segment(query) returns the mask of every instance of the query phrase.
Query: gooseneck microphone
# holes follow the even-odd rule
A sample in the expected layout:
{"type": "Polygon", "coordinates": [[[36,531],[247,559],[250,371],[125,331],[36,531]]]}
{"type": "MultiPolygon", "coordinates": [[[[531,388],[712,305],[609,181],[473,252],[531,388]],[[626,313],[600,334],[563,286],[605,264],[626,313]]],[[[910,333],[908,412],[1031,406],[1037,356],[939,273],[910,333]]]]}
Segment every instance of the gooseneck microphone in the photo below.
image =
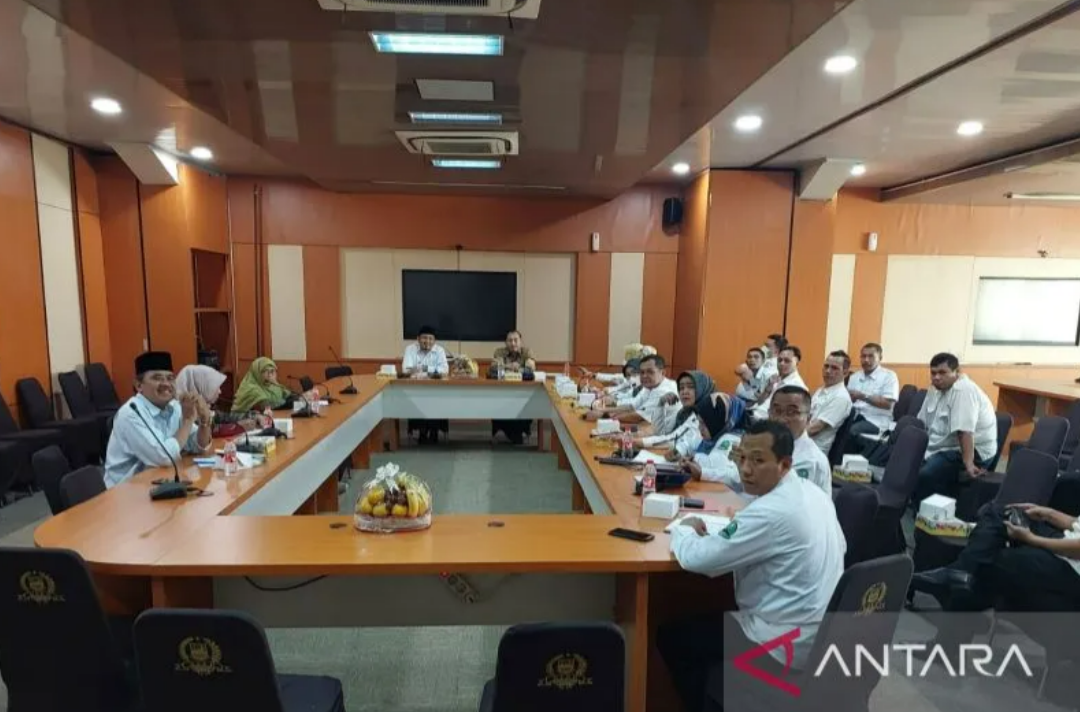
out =
{"type": "Polygon", "coordinates": [[[177,464],[172,455],[141,412],[134,401],[130,401],[129,405],[149,431],[169,460],[174,470],[174,481],[161,483],[150,490],[150,496],[151,500],[184,498],[187,494],[186,485],[181,481],[177,464]]]}
{"type": "Polygon", "coordinates": [[[315,417],[316,415],[311,403],[306,397],[303,391],[303,384],[298,377],[289,375],[288,379],[299,383],[301,389],[298,395],[299,399],[304,403],[304,407],[301,410],[292,412],[292,418],[300,418],[315,417]]]}
{"type": "MultiPolygon", "coordinates": [[[[340,391],[339,394],[353,395],[357,394],[357,390],[352,380],[351,375],[347,376],[349,382],[348,386],[340,391]]],[[[341,359],[331,344],[328,347],[337,364],[343,368],[347,368],[346,364],[341,359]]]]}

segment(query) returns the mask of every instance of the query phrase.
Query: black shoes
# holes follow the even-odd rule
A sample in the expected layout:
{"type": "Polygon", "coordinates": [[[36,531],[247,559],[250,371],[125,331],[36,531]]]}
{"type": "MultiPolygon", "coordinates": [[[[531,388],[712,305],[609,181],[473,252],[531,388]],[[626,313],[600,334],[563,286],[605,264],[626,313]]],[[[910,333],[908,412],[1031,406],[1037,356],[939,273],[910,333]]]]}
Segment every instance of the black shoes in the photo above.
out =
{"type": "Polygon", "coordinates": [[[973,592],[972,582],[973,578],[968,572],[951,568],[937,568],[913,574],[911,585],[912,590],[927,593],[941,601],[943,597],[958,593],[965,593],[969,594],[973,592]]]}

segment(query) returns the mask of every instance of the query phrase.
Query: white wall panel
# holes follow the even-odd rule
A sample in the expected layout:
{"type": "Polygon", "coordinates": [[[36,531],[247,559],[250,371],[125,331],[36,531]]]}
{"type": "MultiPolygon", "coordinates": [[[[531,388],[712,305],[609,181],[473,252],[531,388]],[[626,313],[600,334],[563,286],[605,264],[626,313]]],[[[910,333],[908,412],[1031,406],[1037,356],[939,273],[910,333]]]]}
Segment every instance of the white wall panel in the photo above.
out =
{"type": "Polygon", "coordinates": [[[525,275],[523,296],[519,298],[519,321],[528,345],[537,359],[547,361],[570,361],[573,357],[573,344],[575,301],[574,255],[569,254],[530,254],[525,257],[525,275]]]}
{"type": "Polygon", "coordinates": [[[303,256],[303,247],[294,245],[269,245],[268,250],[268,279],[271,326],[271,350],[273,359],[302,361],[307,359],[303,256]]]}
{"type": "Polygon", "coordinates": [[[856,255],[844,254],[833,255],[830,285],[826,333],[826,354],[838,350],[848,351],[856,255]]]}
{"type": "Polygon", "coordinates": [[[611,265],[608,360],[608,364],[622,364],[624,356],[624,348],[626,344],[640,342],[642,311],[644,271],[644,253],[612,253],[611,265]]]}
{"type": "Polygon", "coordinates": [[[970,305],[974,264],[974,257],[912,256],[891,256],[888,261],[882,328],[882,345],[891,363],[928,363],[931,357],[938,352],[951,352],[964,362],[970,338],[970,305]]]}
{"type": "MultiPolygon", "coordinates": [[[[53,374],[73,370],[85,363],[82,314],[73,215],[70,211],[38,203],[38,217],[50,368],[53,374]]],[[[6,308],[18,308],[13,305],[6,308]]]]}
{"type": "Polygon", "coordinates": [[[395,272],[393,250],[346,249],[342,251],[343,318],[344,356],[348,358],[400,358],[401,326],[400,309],[395,309],[393,302],[400,283],[399,273],[395,272]]]}
{"type": "Polygon", "coordinates": [[[69,152],[67,146],[51,139],[32,133],[32,145],[34,165],[35,186],[38,203],[69,211],[73,210],[69,152]]]}

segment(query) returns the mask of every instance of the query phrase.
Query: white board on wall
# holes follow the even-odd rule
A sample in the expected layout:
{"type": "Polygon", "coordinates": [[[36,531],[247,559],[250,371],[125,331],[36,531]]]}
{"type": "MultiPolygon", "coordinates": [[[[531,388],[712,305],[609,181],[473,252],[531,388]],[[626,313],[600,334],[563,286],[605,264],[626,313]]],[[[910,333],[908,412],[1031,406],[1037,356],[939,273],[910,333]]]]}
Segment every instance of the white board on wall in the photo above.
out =
{"type": "Polygon", "coordinates": [[[644,271],[644,253],[612,253],[611,258],[611,279],[610,286],[608,364],[621,364],[624,360],[626,344],[640,343],[643,301],[644,271]]]}
{"type": "Polygon", "coordinates": [[[303,253],[303,246],[285,245],[269,245],[267,253],[271,330],[271,351],[274,359],[303,361],[307,359],[303,253]]]}
{"type": "Polygon", "coordinates": [[[840,349],[848,352],[854,281],[855,254],[838,254],[833,256],[830,285],[826,332],[826,354],[840,349]]]}
{"type": "Polygon", "coordinates": [[[928,363],[935,353],[951,352],[963,362],[970,340],[970,304],[975,258],[970,256],[890,256],[888,261],[882,327],[882,346],[892,363],[928,363]]]}

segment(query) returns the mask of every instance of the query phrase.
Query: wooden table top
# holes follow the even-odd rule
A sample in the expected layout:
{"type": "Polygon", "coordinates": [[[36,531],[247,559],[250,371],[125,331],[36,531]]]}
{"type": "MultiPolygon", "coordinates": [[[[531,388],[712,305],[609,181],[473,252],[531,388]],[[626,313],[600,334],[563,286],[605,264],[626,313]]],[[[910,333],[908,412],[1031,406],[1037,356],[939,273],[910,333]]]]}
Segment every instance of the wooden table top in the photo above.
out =
{"type": "Polygon", "coordinates": [[[994,382],[1001,389],[1005,389],[1038,395],[1050,398],[1073,401],[1080,400],[1080,384],[1049,380],[1027,379],[1006,379],[994,382]]]}
{"type": "MultiPolygon", "coordinates": [[[[199,470],[185,457],[182,474],[214,495],[153,503],[148,496],[152,480],[172,475],[163,468],[151,469],[83,504],[45,521],[34,533],[37,546],[75,549],[100,573],[146,576],[209,576],[417,573],[504,571],[620,572],[677,570],[668,548],[668,537],[662,533],[665,520],[640,518],[640,498],[633,495],[633,471],[598,463],[594,456],[609,454],[612,446],[589,437],[594,425],[583,420],[573,405],[558,398],[549,384],[527,384],[546,389],[572,441],[562,445],[577,450],[614,513],[610,516],[563,514],[468,515],[437,514],[428,530],[388,535],[357,532],[350,516],[228,516],[246,499],[383,390],[398,382],[354,375],[358,394],[337,396],[342,402],[325,409],[323,418],[294,421],[295,438],[278,441],[276,454],[250,473],[226,480],[219,471],[199,470]],[[645,545],[608,536],[606,532],[617,526],[657,533],[656,540],[645,545]]],[[[713,494],[725,506],[740,507],[741,499],[721,484],[692,483],[688,490],[713,494]]],[[[497,388],[507,383],[483,379],[408,380],[409,385],[468,385],[497,388]]],[[[347,381],[339,378],[331,386],[335,394],[347,381]]]]}

